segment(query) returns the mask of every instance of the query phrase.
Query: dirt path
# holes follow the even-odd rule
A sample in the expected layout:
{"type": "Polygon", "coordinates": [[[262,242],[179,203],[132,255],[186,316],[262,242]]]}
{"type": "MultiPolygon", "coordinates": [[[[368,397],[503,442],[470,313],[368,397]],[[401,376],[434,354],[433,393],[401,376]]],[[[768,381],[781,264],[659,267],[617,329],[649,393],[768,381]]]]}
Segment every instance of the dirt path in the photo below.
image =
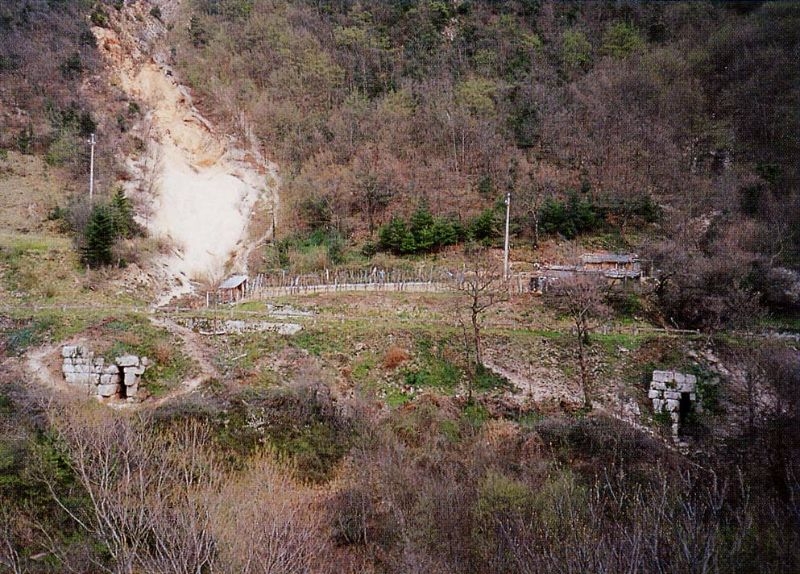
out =
{"type": "Polygon", "coordinates": [[[167,317],[151,317],[150,321],[156,326],[160,327],[181,338],[184,352],[191,358],[200,371],[198,376],[183,381],[178,388],[152,402],[148,402],[149,405],[157,407],[178,397],[189,393],[199,388],[202,383],[212,378],[220,378],[220,373],[214,364],[209,360],[210,352],[203,342],[200,336],[189,329],[179,325],[167,317]]]}
{"type": "Polygon", "coordinates": [[[277,181],[276,170],[258,152],[254,140],[238,145],[231,137],[217,132],[194,106],[188,89],[177,81],[162,55],[145,53],[165,32],[164,26],[147,13],[147,4],[135,2],[124,7],[114,19],[113,26],[92,28],[99,46],[115,76],[112,80],[146,112],[145,122],[139,127],[148,152],[128,161],[133,177],[126,190],[130,196],[138,193],[149,206],[148,213],[142,220],[152,236],[164,239],[172,245],[171,253],[160,256],[156,264],[166,277],[170,286],[156,301],[157,307],[166,304],[169,300],[192,290],[191,280],[216,282],[228,272],[246,272],[246,258],[249,248],[248,226],[255,206],[261,200],[274,211],[277,207],[277,194],[266,182],[277,181]]]}
{"type": "Polygon", "coordinates": [[[33,376],[37,381],[45,387],[56,391],[63,392],[71,388],[65,382],[62,376],[56,375],[47,363],[52,361],[55,352],[60,346],[47,345],[28,352],[25,356],[24,364],[26,372],[33,376]]]}

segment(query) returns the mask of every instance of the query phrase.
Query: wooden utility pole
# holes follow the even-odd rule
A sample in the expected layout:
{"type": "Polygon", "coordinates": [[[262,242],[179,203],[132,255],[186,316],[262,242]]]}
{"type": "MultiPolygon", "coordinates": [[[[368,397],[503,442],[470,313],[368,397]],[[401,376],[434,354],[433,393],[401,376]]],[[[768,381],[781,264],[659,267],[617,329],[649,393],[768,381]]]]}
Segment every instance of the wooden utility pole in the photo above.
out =
{"type": "Polygon", "coordinates": [[[94,173],[94,151],[96,143],[95,133],[92,133],[89,140],[90,148],[90,166],[89,189],[89,199],[91,204],[93,200],[94,173]]]}
{"type": "Polygon", "coordinates": [[[507,192],[505,201],[506,207],[505,230],[504,253],[504,280],[509,280],[509,235],[510,213],[510,202],[511,192],[510,188],[507,192]]]}

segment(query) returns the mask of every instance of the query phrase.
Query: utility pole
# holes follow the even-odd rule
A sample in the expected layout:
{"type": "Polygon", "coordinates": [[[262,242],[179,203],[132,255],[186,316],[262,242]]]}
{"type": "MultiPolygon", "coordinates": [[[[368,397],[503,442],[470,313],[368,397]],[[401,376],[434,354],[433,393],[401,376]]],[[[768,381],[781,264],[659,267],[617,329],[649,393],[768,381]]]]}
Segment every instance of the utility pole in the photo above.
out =
{"type": "Polygon", "coordinates": [[[92,133],[89,142],[91,147],[90,150],[90,167],[89,190],[89,200],[91,205],[93,199],[94,172],[94,151],[96,143],[95,133],[92,133]]]}
{"type": "Polygon", "coordinates": [[[509,235],[510,213],[510,204],[511,192],[510,188],[507,192],[505,201],[506,207],[505,232],[504,251],[504,279],[509,280],[509,235]]]}

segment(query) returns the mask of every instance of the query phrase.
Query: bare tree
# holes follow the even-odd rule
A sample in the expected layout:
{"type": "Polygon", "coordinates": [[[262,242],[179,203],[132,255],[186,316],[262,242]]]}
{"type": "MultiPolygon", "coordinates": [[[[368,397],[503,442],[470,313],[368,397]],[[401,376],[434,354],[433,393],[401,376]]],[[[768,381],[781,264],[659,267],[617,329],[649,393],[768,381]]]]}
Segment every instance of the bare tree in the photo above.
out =
{"type": "Polygon", "coordinates": [[[477,375],[484,367],[481,331],[484,313],[492,306],[508,299],[508,291],[502,280],[502,273],[496,262],[490,260],[482,248],[469,248],[468,263],[456,286],[461,295],[458,302],[457,313],[458,322],[461,327],[470,370],[469,377],[468,400],[472,401],[474,382],[477,375]]]}
{"type": "MultiPolygon", "coordinates": [[[[17,523],[18,518],[12,510],[5,503],[0,506],[0,570],[16,574],[21,574],[28,571],[20,554],[20,541],[18,540],[17,523]]],[[[0,499],[0,502],[4,503],[8,501],[0,499]]]]}
{"type": "Polygon", "coordinates": [[[245,473],[229,481],[218,497],[214,514],[213,531],[219,543],[219,555],[223,570],[248,574],[304,574],[322,571],[327,549],[325,537],[321,533],[321,512],[315,512],[311,504],[311,494],[291,481],[289,469],[276,464],[270,452],[259,456],[245,473]]]}
{"type": "Polygon", "coordinates": [[[597,326],[597,321],[609,315],[610,311],[604,300],[604,293],[600,279],[586,275],[577,275],[558,282],[547,293],[549,302],[561,313],[569,317],[573,324],[573,333],[575,337],[580,374],[581,387],[584,397],[584,405],[587,409],[591,408],[592,390],[592,380],[588,363],[586,349],[591,331],[597,326]]]}
{"type": "Polygon", "coordinates": [[[52,408],[48,414],[51,425],[64,448],[67,462],[89,504],[75,506],[71,497],[79,492],[63,492],[46,473],[42,477],[56,503],[85,531],[96,539],[106,550],[111,559],[110,565],[94,558],[95,571],[131,574],[137,571],[199,573],[212,564],[214,543],[210,536],[210,516],[206,501],[219,482],[222,474],[207,447],[207,432],[200,423],[190,420],[184,421],[174,428],[162,432],[153,429],[153,421],[143,414],[127,417],[97,406],[72,404],[62,409],[52,408]]]}

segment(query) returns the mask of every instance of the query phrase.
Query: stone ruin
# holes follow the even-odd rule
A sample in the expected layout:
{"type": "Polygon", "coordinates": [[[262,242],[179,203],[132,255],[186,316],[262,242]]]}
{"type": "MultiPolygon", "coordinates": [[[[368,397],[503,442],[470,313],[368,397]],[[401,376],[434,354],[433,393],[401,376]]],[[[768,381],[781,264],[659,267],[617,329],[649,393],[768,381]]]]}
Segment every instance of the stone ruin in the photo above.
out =
{"type": "Polygon", "coordinates": [[[659,413],[664,412],[669,414],[671,421],[672,436],[676,442],[680,442],[680,428],[686,417],[695,407],[696,401],[696,379],[694,375],[681,373],[673,371],[653,371],[648,397],[652,399],[654,412],[659,413]]]}
{"type": "Polygon", "coordinates": [[[113,397],[121,399],[136,400],[141,382],[141,377],[149,364],[147,357],[141,357],[134,355],[124,355],[115,358],[113,363],[106,364],[104,357],[95,357],[93,352],[82,346],[63,346],[61,354],[63,359],[62,372],[67,383],[87,387],[89,394],[95,395],[102,399],[107,399],[113,397]]]}

